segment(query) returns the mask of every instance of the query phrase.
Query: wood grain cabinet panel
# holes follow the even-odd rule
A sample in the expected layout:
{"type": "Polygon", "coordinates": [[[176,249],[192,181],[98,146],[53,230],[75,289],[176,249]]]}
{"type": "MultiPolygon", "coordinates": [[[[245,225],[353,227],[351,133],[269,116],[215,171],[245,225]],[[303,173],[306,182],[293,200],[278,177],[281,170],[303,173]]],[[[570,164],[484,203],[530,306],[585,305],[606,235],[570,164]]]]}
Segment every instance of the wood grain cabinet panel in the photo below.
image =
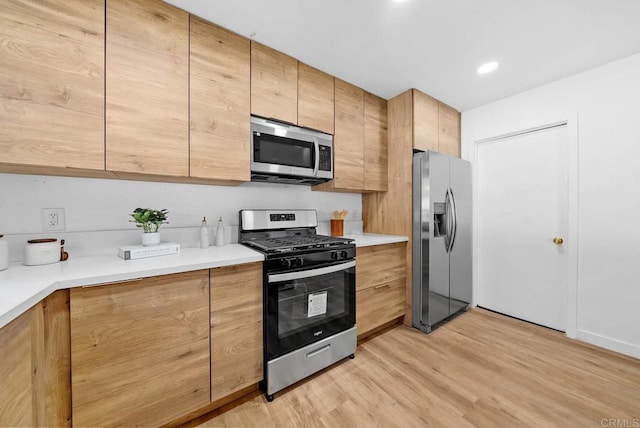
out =
{"type": "Polygon", "coordinates": [[[215,401],[241,389],[255,384],[263,378],[262,314],[262,263],[248,264],[212,269],[211,274],[211,400],[215,401]]]}
{"type": "Polygon", "coordinates": [[[356,294],[357,307],[356,312],[356,324],[359,338],[364,336],[376,328],[381,326],[398,318],[405,314],[405,277],[391,282],[377,285],[364,290],[358,291],[356,294]]]}
{"type": "Polygon", "coordinates": [[[188,114],[189,18],[187,13],[158,0],[108,0],[106,15],[107,44],[106,55],[106,169],[112,171],[185,177],[189,175],[188,114]]]}
{"type": "Polygon", "coordinates": [[[360,190],[364,188],[364,91],[353,85],[335,78],[335,117],[334,154],[334,184],[336,188],[360,190]]]}
{"type": "Polygon", "coordinates": [[[364,102],[364,191],[387,191],[388,185],[388,148],[387,101],[370,93],[365,93],[364,102]]]}
{"type": "Polygon", "coordinates": [[[334,77],[321,71],[299,62],[298,73],[298,125],[304,127],[315,129],[330,134],[334,133],[334,77]]]}
{"type": "Polygon", "coordinates": [[[11,322],[0,330],[0,426],[50,426],[71,427],[71,412],[69,326],[68,291],[63,290],[55,292],[11,322]]]}
{"type": "Polygon", "coordinates": [[[245,182],[250,180],[250,41],[240,36],[195,17],[191,15],[190,35],[190,177],[245,182]]]}
{"type": "Polygon", "coordinates": [[[365,336],[373,330],[400,317],[405,314],[406,274],[406,242],[387,244],[358,248],[356,253],[357,265],[356,302],[356,324],[359,338],[365,336]]]}
{"type": "Polygon", "coordinates": [[[436,99],[417,90],[412,90],[413,100],[413,148],[424,151],[431,150],[438,151],[439,137],[438,123],[439,107],[439,103],[436,99]]]}
{"type": "Polygon", "coordinates": [[[357,248],[356,259],[357,257],[357,291],[364,289],[370,288],[376,285],[390,282],[405,277],[405,253],[406,243],[400,243],[362,247],[357,248]]]}
{"type": "Polygon", "coordinates": [[[291,123],[296,125],[298,116],[297,108],[298,94],[297,90],[298,82],[298,63],[296,59],[256,42],[252,40],[251,45],[251,113],[263,117],[272,118],[291,123]]]}
{"type": "Polygon", "coordinates": [[[0,123],[0,163],[98,170],[104,170],[104,0],[28,0],[22,1],[0,0],[0,123]]]}
{"type": "Polygon", "coordinates": [[[438,151],[456,157],[460,157],[461,134],[460,129],[460,113],[454,109],[440,102],[439,105],[438,117],[439,129],[439,146],[438,151]]]}
{"type": "Polygon", "coordinates": [[[209,271],[205,270],[156,277],[101,286],[71,289],[71,339],[73,426],[158,426],[208,404],[210,397],[209,309],[209,271]]]}

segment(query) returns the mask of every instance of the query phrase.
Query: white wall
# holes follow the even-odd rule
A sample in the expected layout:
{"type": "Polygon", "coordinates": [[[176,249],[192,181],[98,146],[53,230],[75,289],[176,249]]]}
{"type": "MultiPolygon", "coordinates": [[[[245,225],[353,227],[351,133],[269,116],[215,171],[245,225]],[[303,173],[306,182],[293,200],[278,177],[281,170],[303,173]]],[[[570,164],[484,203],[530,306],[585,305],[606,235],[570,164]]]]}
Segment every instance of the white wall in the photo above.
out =
{"type": "Polygon", "coordinates": [[[578,255],[577,290],[577,338],[640,358],[640,53],[588,71],[466,112],[462,113],[462,156],[472,161],[474,141],[528,128],[533,122],[540,124],[563,117],[577,117],[578,145],[578,255]]]}
{"type": "Polygon", "coordinates": [[[200,222],[205,215],[211,229],[215,230],[218,217],[222,216],[226,226],[227,242],[237,242],[238,210],[243,209],[288,209],[297,208],[318,210],[319,232],[328,234],[328,223],[333,211],[345,209],[349,211],[345,228],[347,233],[362,232],[361,194],[314,192],[309,186],[262,183],[246,183],[237,187],[98,179],[8,174],[0,174],[0,231],[10,243],[10,257],[13,262],[21,262],[23,247],[28,239],[54,237],[66,240],[66,250],[73,256],[115,254],[119,246],[140,243],[140,232],[130,220],[129,214],[137,207],[168,208],[170,224],[161,227],[163,241],[175,242],[187,247],[198,246],[200,222]],[[42,208],[65,208],[66,232],[42,232],[42,208]]]}

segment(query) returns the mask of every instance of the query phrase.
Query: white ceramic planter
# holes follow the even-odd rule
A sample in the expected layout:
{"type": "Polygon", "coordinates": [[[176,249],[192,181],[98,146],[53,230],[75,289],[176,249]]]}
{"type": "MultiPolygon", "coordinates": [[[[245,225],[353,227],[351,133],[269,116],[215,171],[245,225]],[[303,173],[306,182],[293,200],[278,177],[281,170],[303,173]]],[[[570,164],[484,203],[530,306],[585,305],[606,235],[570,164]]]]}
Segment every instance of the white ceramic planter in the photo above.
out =
{"type": "Polygon", "coordinates": [[[158,245],[160,242],[160,233],[158,232],[155,232],[151,233],[143,233],[142,236],[142,245],[145,246],[151,246],[158,245]]]}

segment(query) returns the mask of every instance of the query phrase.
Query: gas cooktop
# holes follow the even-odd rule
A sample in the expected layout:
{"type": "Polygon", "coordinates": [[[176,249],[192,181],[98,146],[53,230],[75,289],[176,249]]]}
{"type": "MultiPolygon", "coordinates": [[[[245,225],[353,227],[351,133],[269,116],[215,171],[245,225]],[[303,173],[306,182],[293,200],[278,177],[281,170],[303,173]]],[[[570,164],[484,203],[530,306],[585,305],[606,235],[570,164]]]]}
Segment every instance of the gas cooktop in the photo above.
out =
{"type": "Polygon", "coordinates": [[[242,243],[259,249],[266,252],[281,252],[299,250],[303,250],[313,248],[330,248],[352,243],[352,239],[341,238],[322,235],[308,235],[304,236],[295,235],[291,236],[284,236],[243,241],[242,243]]]}

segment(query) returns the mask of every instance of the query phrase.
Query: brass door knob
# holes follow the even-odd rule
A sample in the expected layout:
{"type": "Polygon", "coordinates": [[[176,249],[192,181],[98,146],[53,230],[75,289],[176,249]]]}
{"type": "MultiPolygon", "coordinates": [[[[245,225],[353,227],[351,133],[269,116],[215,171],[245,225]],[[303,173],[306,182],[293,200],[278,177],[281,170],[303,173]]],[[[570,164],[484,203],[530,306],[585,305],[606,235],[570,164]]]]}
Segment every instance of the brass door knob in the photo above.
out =
{"type": "Polygon", "coordinates": [[[562,245],[564,241],[563,242],[563,238],[559,237],[555,237],[553,240],[553,243],[559,246],[560,245],[562,245]]]}

